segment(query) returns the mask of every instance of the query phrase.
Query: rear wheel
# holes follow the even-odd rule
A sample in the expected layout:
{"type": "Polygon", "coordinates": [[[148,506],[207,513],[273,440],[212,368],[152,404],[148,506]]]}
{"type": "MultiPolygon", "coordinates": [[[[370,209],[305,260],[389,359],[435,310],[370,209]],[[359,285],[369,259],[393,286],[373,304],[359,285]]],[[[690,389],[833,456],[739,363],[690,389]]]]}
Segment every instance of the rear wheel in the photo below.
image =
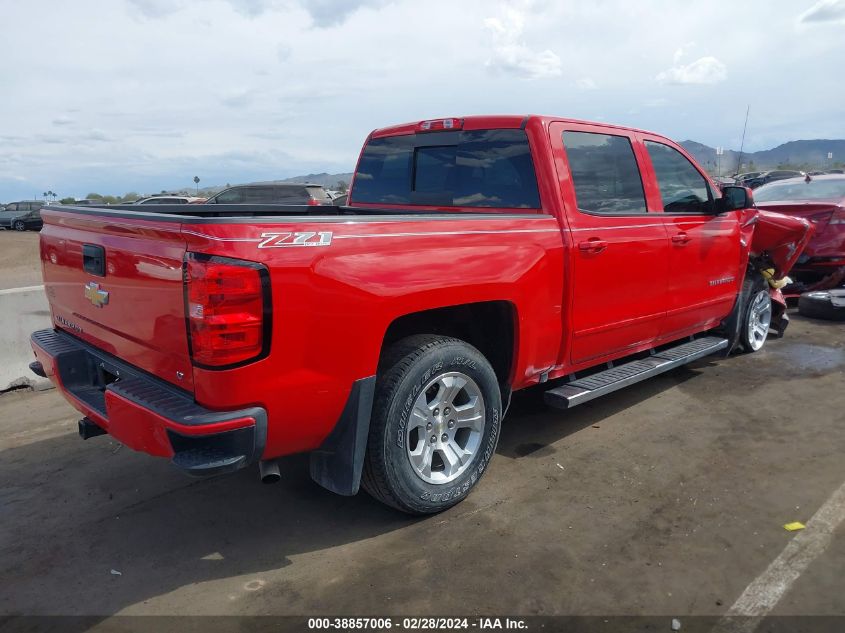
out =
{"type": "Polygon", "coordinates": [[[498,440],[501,420],[501,395],[495,374],[487,359],[476,349],[461,340],[431,335],[421,335],[404,339],[388,350],[378,381],[362,482],[363,487],[375,498],[402,511],[414,514],[436,513],[454,505],[464,498],[480,479],[492,456],[498,440]]]}
{"type": "Polygon", "coordinates": [[[26,227],[24,222],[22,221],[18,220],[13,223],[13,228],[18,231],[25,231],[26,227]]]}
{"type": "Polygon", "coordinates": [[[772,319],[772,303],[767,283],[762,278],[759,282],[755,280],[751,294],[745,308],[741,325],[740,340],[746,352],[755,352],[762,348],[767,339],[772,319]]]}

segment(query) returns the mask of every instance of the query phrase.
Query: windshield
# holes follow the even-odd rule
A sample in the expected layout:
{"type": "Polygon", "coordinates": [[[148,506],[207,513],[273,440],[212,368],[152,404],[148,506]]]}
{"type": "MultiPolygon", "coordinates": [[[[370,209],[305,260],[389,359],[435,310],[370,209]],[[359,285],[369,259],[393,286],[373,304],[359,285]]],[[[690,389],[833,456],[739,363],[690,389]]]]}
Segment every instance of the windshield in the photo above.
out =
{"type": "Polygon", "coordinates": [[[827,179],[823,180],[815,179],[808,182],[803,181],[786,183],[782,182],[769,184],[759,188],[754,193],[754,201],[759,202],[804,200],[820,200],[845,198],[845,178],[838,179],[827,179]]]}

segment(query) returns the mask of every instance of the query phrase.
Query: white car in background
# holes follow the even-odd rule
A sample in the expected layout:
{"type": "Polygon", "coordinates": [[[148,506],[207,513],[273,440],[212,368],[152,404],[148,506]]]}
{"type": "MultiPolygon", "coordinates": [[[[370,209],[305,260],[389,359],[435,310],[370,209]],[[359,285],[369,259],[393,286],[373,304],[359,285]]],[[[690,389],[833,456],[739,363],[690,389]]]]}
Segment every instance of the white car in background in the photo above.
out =
{"type": "Polygon", "coordinates": [[[198,204],[206,202],[206,198],[190,196],[170,196],[160,195],[140,199],[131,204],[138,205],[161,205],[184,204],[198,204]]]}

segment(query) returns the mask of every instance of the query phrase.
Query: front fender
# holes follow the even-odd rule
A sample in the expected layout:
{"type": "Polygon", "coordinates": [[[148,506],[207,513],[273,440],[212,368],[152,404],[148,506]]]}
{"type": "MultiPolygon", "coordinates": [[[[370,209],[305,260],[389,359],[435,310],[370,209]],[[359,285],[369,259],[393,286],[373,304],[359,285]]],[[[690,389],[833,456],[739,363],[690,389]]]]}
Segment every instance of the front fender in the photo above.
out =
{"type": "Polygon", "coordinates": [[[814,232],[814,226],[805,219],[764,210],[757,209],[750,244],[750,256],[759,257],[767,256],[775,270],[774,280],[783,278],[792,268],[810,240],[814,232]]]}

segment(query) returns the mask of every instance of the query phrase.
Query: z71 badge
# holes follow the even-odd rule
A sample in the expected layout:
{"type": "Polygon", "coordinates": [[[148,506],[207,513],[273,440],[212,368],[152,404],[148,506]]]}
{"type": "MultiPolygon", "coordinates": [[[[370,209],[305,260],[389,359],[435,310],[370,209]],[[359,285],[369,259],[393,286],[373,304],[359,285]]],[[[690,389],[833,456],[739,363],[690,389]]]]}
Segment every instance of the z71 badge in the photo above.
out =
{"type": "Polygon", "coordinates": [[[314,246],[327,246],[331,244],[332,238],[332,232],[294,232],[290,233],[261,233],[262,241],[258,244],[258,248],[270,248],[293,247],[301,246],[305,247],[314,246]]]}

